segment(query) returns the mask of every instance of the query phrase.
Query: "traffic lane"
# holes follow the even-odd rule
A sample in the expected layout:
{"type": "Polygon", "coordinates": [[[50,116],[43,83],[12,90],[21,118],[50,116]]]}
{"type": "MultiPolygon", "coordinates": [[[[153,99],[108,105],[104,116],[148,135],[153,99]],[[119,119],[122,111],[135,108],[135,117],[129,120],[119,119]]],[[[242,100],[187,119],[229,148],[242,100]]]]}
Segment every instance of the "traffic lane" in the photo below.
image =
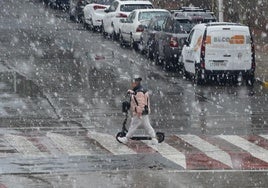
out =
{"type": "MultiPolygon", "coordinates": [[[[179,76],[166,72],[155,66],[149,61],[139,54],[128,49],[121,49],[118,43],[108,40],[103,39],[99,34],[94,34],[82,29],[81,25],[67,22],[63,17],[67,16],[65,13],[49,10],[44,17],[44,26],[48,25],[48,30],[43,32],[39,37],[31,27],[24,31],[22,36],[26,40],[18,40],[30,44],[35,42],[44,53],[35,53],[36,49],[32,48],[28,53],[33,54],[32,61],[22,62],[33,69],[30,72],[27,67],[26,71],[21,67],[21,62],[9,60],[9,63],[14,65],[20,71],[24,72],[35,81],[45,88],[45,92],[52,98],[52,103],[60,112],[62,116],[71,119],[88,119],[93,117],[97,117],[95,123],[97,130],[115,131],[120,129],[122,121],[121,119],[120,104],[125,92],[128,88],[132,76],[138,74],[145,78],[144,84],[152,89],[152,102],[153,108],[152,121],[156,128],[165,130],[166,133],[176,132],[194,132],[199,134],[208,133],[212,133],[206,130],[213,130],[217,126],[221,127],[214,132],[215,134],[224,133],[224,130],[232,131],[234,129],[238,129],[235,133],[244,132],[250,132],[251,126],[251,121],[247,118],[249,114],[248,110],[243,109],[254,97],[250,97],[243,101],[236,103],[237,97],[230,97],[229,86],[223,86],[222,92],[223,99],[219,99],[217,95],[217,87],[213,86],[193,86],[190,81],[184,80],[179,76]],[[235,114],[228,114],[228,107],[234,107],[235,114]],[[229,104],[229,106],[223,107],[217,103],[229,104]],[[58,27],[54,27],[51,23],[51,18],[58,27]],[[220,120],[226,120],[220,124],[216,122],[220,120]],[[46,39],[51,40],[39,40],[41,36],[46,39]],[[209,96],[205,96],[209,87],[209,96]],[[48,48],[48,44],[52,44],[52,48],[48,48]],[[221,124],[230,124],[226,127],[221,124]],[[217,119],[213,119],[213,114],[217,119]],[[240,125],[235,127],[234,124],[240,125]],[[230,118],[232,121],[228,122],[230,118]]],[[[236,93],[244,92],[244,86],[231,88],[236,93]]],[[[13,52],[19,56],[12,56],[20,59],[22,55],[28,54],[21,50],[13,52]]],[[[266,99],[265,95],[261,98],[256,98],[257,101],[266,99]]],[[[265,119],[265,111],[259,115],[265,119]]],[[[93,123],[89,121],[84,123],[84,126],[93,123]]],[[[258,107],[263,110],[263,105],[258,107]]],[[[40,18],[35,20],[38,23],[40,18]]],[[[37,23],[32,26],[39,26],[37,23]]]]}
{"type": "Polygon", "coordinates": [[[6,187],[30,187],[28,188],[37,187],[79,187],[88,187],[89,185],[92,187],[114,187],[150,187],[154,188],[169,187],[238,187],[266,187],[268,180],[262,177],[267,176],[267,171],[253,173],[249,171],[197,171],[193,172],[185,171],[175,171],[165,172],[161,171],[161,173],[157,170],[117,170],[107,172],[107,171],[79,173],[70,173],[66,174],[64,173],[55,175],[47,174],[35,174],[27,175],[29,174],[9,175],[2,175],[0,179],[0,185],[6,187]],[[19,181],[20,185],[17,184],[19,181]]]}

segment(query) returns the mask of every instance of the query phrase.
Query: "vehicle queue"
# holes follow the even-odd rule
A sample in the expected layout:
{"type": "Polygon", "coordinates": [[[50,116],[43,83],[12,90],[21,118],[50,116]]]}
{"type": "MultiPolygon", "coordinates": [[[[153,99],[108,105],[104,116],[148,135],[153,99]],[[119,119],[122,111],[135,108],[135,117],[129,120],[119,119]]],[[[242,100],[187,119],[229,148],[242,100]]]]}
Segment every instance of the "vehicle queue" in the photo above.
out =
{"type": "Polygon", "coordinates": [[[70,19],[74,21],[83,23],[86,28],[95,32],[100,32],[104,38],[108,38],[118,41],[122,47],[128,46],[144,54],[155,62],[156,65],[161,65],[166,70],[181,72],[187,78],[191,79],[197,84],[204,84],[208,80],[230,80],[236,82],[240,82],[244,80],[246,84],[253,85],[255,78],[255,52],[253,40],[249,27],[236,23],[218,22],[213,12],[197,7],[182,7],[176,10],[155,9],[152,3],[147,0],[46,0],[46,2],[54,7],[64,7],[69,13],[70,19]]]}

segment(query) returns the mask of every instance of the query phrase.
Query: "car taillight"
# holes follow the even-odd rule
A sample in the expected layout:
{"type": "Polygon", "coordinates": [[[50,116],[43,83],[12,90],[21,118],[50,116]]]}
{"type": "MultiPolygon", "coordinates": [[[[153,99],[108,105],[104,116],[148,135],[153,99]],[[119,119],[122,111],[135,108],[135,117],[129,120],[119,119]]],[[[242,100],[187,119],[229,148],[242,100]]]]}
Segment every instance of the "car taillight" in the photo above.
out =
{"type": "Polygon", "coordinates": [[[105,9],[107,7],[99,5],[95,5],[93,8],[95,9],[93,10],[101,9],[105,9]]]}
{"type": "Polygon", "coordinates": [[[136,30],[136,32],[143,32],[144,31],[144,27],[141,25],[139,25],[136,30]]]}
{"type": "Polygon", "coordinates": [[[119,14],[118,13],[116,17],[119,18],[127,18],[128,16],[126,14],[120,13],[119,14]]]}
{"type": "Polygon", "coordinates": [[[177,47],[175,48],[179,47],[179,45],[177,37],[171,37],[170,40],[170,47],[177,47]]]}
{"type": "Polygon", "coordinates": [[[205,30],[202,40],[201,47],[200,62],[200,66],[201,68],[205,68],[205,56],[206,46],[207,34],[207,30],[205,30]]]}

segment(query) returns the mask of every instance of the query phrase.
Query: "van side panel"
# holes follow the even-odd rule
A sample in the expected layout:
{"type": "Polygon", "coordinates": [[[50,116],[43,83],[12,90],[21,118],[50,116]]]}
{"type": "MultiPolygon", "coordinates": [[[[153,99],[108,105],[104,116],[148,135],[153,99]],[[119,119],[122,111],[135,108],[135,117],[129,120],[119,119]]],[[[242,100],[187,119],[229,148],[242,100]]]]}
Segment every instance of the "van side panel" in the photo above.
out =
{"type": "Polygon", "coordinates": [[[247,70],[251,69],[252,63],[251,41],[250,34],[248,27],[242,26],[218,26],[214,27],[208,27],[207,30],[206,44],[205,61],[205,68],[208,70],[247,70]]]}

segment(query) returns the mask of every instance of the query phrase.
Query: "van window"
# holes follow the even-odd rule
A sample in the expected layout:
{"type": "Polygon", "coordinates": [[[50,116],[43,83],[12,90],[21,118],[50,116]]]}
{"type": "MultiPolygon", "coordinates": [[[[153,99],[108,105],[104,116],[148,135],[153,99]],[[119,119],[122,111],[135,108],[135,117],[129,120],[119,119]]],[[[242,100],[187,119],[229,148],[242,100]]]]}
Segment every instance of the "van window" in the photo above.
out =
{"type": "Polygon", "coordinates": [[[193,35],[195,30],[192,30],[188,37],[188,43],[191,44],[193,35]]]}

